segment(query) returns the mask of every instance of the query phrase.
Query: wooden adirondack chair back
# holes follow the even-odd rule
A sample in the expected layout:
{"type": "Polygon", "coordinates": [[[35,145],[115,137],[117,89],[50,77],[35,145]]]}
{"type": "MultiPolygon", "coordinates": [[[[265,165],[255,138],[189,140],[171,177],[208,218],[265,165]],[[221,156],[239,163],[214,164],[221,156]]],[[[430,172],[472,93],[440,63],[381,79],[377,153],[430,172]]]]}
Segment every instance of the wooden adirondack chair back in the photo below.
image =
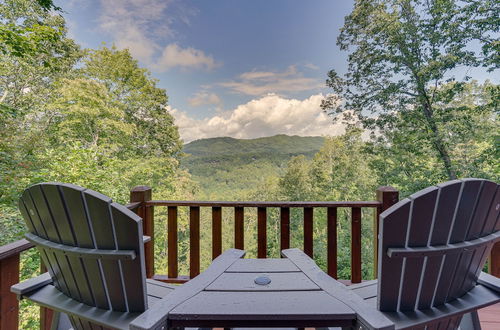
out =
{"type": "Polygon", "coordinates": [[[22,195],[19,202],[19,207],[29,229],[27,238],[36,244],[42,260],[49,272],[55,286],[65,295],[85,304],[103,309],[126,312],[141,312],[147,309],[142,222],[141,218],[120,204],[113,203],[111,199],[97,192],[74,185],[58,183],[42,183],[29,187],[22,195]]]}
{"type": "Polygon", "coordinates": [[[380,221],[378,303],[379,311],[401,311],[422,310],[441,305],[462,296],[474,287],[481,271],[493,245],[500,237],[500,224],[499,219],[500,199],[499,184],[481,179],[466,179],[451,181],[424,189],[399,202],[381,214],[380,221]]]}

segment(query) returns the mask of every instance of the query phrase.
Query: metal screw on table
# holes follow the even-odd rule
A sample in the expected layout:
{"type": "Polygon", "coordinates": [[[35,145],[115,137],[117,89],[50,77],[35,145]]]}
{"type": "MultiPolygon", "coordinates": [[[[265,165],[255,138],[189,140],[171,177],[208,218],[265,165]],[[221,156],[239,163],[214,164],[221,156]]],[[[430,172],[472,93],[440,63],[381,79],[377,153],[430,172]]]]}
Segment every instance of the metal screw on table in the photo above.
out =
{"type": "Polygon", "coordinates": [[[266,285],[270,283],[271,283],[271,279],[269,277],[265,276],[258,276],[254,281],[256,284],[261,285],[266,285]]]}

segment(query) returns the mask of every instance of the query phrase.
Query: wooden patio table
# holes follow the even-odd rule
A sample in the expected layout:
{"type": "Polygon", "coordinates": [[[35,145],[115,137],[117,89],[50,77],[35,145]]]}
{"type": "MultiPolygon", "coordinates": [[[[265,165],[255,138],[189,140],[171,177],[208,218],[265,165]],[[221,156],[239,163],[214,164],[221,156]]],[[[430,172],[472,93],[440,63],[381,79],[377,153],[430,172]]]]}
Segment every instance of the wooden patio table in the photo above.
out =
{"type": "Polygon", "coordinates": [[[373,329],[394,329],[393,323],[364,302],[361,298],[349,290],[341,283],[330,277],[319,268],[312,259],[298,249],[282,250],[283,259],[242,259],[246,251],[230,249],[214,260],[210,267],[204,272],[174,291],[132,322],[131,329],[156,329],[176,327],[334,327],[373,329]]]}

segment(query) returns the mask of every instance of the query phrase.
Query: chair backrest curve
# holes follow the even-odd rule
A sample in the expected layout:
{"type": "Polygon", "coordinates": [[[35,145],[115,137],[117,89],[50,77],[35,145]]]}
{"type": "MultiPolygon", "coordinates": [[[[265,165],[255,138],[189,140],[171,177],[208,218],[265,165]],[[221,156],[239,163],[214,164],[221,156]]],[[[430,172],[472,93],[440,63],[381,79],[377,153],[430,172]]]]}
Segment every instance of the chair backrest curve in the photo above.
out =
{"type": "Polygon", "coordinates": [[[399,202],[381,214],[380,221],[378,288],[378,309],[386,312],[421,310],[442,305],[464,295],[475,286],[479,275],[494,243],[500,239],[500,192],[498,184],[489,180],[471,178],[451,181],[424,189],[399,202]]]}
{"type": "Polygon", "coordinates": [[[123,206],[113,202],[110,198],[92,190],[73,185],[55,182],[36,184],[25,190],[19,201],[19,207],[28,227],[29,233],[26,238],[34,242],[40,253],[41,258],[53,280],[54,286],[67,296],[87,305],[113,311],[130,312],[141,312],[147,309],[142,220],[141,218],[123,206]]]}

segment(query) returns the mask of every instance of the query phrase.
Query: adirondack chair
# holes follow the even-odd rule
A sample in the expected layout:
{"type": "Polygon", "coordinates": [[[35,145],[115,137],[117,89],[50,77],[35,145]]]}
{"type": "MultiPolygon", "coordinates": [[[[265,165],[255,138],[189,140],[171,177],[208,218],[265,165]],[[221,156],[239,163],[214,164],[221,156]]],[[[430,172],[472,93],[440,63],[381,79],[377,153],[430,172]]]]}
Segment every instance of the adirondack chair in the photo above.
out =
{"type": "Polygon", "coordinates": [[[58,183],[43,183],[29,187],[22,195],[19,202],[19,207],[29,230],[25,238],[35,244],[48,273],[15,285],[11,289],[20,299],[25,298],[61,313],[56,315],[52,324],[53,329],[63,329],[67,314],[73,329],[129,329],[129,323],[156,302],[173,291],[174,287],[163,283],[145,278],[144,245],[142,219],[122,205],[115,203],[109,198],[97,192],[74,185],[58,183]]]}
{"type": "Polygon", "coordinates": [[[378,280],[366,282],[348,287],[395,323],[396,329],[455,329],[459,326],[463,329],[480,329],[476,310],[500,301],[500,279],[481,272],[494,243],[500,240],[500,189],[497,183],[480,179],[466,179],[451,181],[424,189],[399,202],[381,214],[380,225],[378,271],[378,280]]]}

